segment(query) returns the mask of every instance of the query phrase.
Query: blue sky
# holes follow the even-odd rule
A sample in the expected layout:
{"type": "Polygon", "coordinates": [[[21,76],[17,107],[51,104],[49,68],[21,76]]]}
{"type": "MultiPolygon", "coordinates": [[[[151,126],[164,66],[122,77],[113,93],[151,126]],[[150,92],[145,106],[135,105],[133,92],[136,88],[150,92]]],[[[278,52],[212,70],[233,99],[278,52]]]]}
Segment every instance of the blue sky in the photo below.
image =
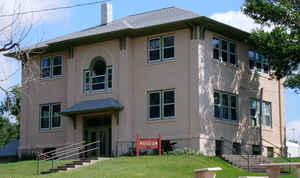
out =
{"type": "MultiPolygon", "coordinates": [[[[256,27],[251,20],[242,15],[239,11],[244,1],[242,0],[228,0],[224,1],[216,0],[205,1],[195,0],[142,0],[112,0],[114,11],[114,19],[120,18],[126,16],[153,10],[172,6],[176,6],[190,10],[198,13],[246,30],[256,27]]],[[[99,25],[100,21],[100,4],[91,6],[81,7],[67,10],[43,13],[35,14],[33,18],[38,20],[33,20],[34,24],[32,32],[25,42],[25,44],[35,43],[39,41],[53,38],[65,34],[94,26],[99,25]]],[[[286,121],[291,124],[288,127],[288,134],[295,135],[300,139],[300,111],[299,107],[300,99],[300,95],[295,94],[292,90],[286,90],[286,121]],[[299,130],[297,133],[289,133],[293,127],[299,130]]],[[[26,0],[20,0],[29,4],[24,10],[34,10],[81,3],[91,2],[95,0],[26,0]]],[[[10,59],[4,59],[3,56],[0,60],[0,80],[1,78],[1,69],[7,76],[15,70],[19,70],[5,85],[9,86],[13,84],[20,83],[20,65],[10,59]]],[[[3,98],[3,93],[0,92],[0,98],[3,98]]]]}

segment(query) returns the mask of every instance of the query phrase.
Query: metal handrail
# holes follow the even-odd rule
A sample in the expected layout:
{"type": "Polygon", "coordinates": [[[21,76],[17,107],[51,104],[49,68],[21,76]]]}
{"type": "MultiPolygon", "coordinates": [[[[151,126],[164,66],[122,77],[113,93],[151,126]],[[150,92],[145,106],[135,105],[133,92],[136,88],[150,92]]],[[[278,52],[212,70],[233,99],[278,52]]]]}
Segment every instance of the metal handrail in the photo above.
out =
{"type": "Polygon", "coordinates": [[[84,151],[74,154],[67,156],[57,159],[57,160],[61,160],[71,157],[84,153],[98,149],[100,148],[98,147],[88,150],[84,151]]]}
{"type": "Polygon", "coordinates": [[[55,151],[56,150],[45,153],[39,154],[38,153],[37,170],[37,174],[40,174],[40,163],[44,161],[48,161],[51,160],[52,162],[52,169],[54,169],[54,159],[61,160],[68,158],[85,153],[92,151],[93,151],[100,148],[100,146],[95,146],[97,147],[88,150],[82,151],[80,151],[82,147],[83,148],[84,148],[90,145],[94,145],[101,142],[99,141],[101,140],[97,140],[97,141],[83,145],[79,146],[76,145],[78,145],[86,142],[81,142],[69,145],[59,149],[60,150],[62,150],[58,152],[60,154],[56,154],[53,156],[49,156],[45,154],[54,153],[55,151]],[[41,156],[45,156],[48,158],[46,159],[40,160],[41,156]],[[78,152],[74,154],[71,154],[75,152],[75,151],[79,151],[78,152]],[[73,148],[71,148],[75,146],[77,147],[73,148]],[[68,150],[63,150],[63,148],[68,150]],[[65,155],[67,156],[62,156],[65,155]],[[68,155],[69,154],[71,155],[68,155]]]}
{"type": "MultiPolygon", "coordinates": [[[[242,153],[238,154],[238,155],[243,158],[247,160],[248,162],[248,172],[250,169],[250,154],[249,152],[245,150],[246,154],[247,152],[248,158],[244,158],[246,157],[241,154],[242,153]]],[[[282,157],[282,155],[276,152],[272,152],[274,153],[278,156],[279,156],[290,163],[291,162],[288,158],[282,157]]],[[[274,146],[275,148],[279,149],[281,148],[272,143],[264,139],[263,140],[270,144],[274,146]]],[[[233,142],[224,138],[222,138],[222,140],[230,143],[234,143],[233,142]]],[[[231,150],[232,151],[233,149],[228,147],[224,145],[223,146],[231,150]]],[[[291,166],[289,166],[289,175],[291,172],[291,166]]],[[[267,148],[267,146],[263,145],[262,146],[266,148],[267,148]]],[[[251,145],[249,144],[244,144],[247,145],[251,145]]]]}
{"type": "Polygon", "coordinates": [[[43,153],[39,153],[39,156],[44,156],[49,157],[48,154],[53,153],[57,153],[57,151],[66,149],[67,148],[77,145],[79,145],[85,143],[85,141],[81,141],[81,142],[76,143],[62,147],[48,152],[43,153]]]}
{"type": "Polygon", "coordinates": [[[281,150],[281,148],[267,140],[263,138],[262,139],[262,140],[270,144],[276,148],[280,150],[281,150]]]}
{"type": "Polygon", "coordinates": [[[53,156],[49,158],[42,160],[40,161],[44,161],[51,160],[56,158],[60,158],[59,157],[64,155],[68,153],[72,153],[72,152],[80,150],[80,148],[84,148],[84,147],[99,143],[101,142],[99,141],[95,141],[95,142],[84,145],[69,149],[70,150],[66,150],[56,153],[55,156],[53,156]]]}
{"type": "MultiPolygon", "coordinates": [[[[243,155],[242,154],[242,149],[241,152],[238,154],[236,155],[238,155],[242,158],[246,160],[248,165],[247,164],[248,172],[250,172],[250,154],[246,149],[245,152],[247,153],[247,157],[243,155]]],[[[230,143],[233,144],[233,142],[224,138],[222,138],[222,140],[230,143]]],[[[233,151],[233,148],[231,148],[224,145],[226,144],[222,145],[224,146],[230,150],[233,151]]]]}

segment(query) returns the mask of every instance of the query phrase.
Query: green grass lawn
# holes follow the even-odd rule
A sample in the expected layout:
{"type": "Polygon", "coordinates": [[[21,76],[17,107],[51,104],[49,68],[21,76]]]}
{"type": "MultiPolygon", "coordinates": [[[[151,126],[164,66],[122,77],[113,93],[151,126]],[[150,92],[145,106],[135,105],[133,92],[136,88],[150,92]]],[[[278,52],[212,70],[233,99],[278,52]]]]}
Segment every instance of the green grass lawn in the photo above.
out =
{"type": "MultiPolygon", "coordinates": [[[[36,175],[36,161],[27,161],[12,163],[0,164],[0,177],[3,178],[121,178],[132,178],[136,177],[159,178],[171,177],[174,178],[193,178],[193,170],[195,169],[213,167],[220,167],[224,170],[217,173],[217,178],[236,178],[240,176],[250,175],[249,176],[261,175],[265,174],[257,174],[248,172],[237,168],[215,157],[211,158],[203,156],[189,155],[179,155],[173,156],[143,156],[139,158],[133,157],[121,157],[106,161],[99,162],[90,166],[84,167],[67,172],[57,173],[46,175],[36,175]]],[[[43,170],[50,167],[50,161],[48,164],[44,163],[41,166],[43,170]]],[[[291,175],[281,176],[284,178],[289,178],[296,177],[295,172],[291,175]]],[[[293,161],[300,161],[300,159],[296,159],[293,161]]],[[[66,162],[61,162],[58,164],[62,164],[66,162]]]]}

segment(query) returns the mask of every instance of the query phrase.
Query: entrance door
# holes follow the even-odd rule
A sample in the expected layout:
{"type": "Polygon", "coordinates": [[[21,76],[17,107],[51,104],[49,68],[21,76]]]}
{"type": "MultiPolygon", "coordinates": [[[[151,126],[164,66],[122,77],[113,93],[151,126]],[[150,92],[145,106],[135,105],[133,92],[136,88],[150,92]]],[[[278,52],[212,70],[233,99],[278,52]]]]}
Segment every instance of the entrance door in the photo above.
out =
{"type": "Polygon", "coordinates": [[[104,157],[110,157],[111,155],[111,119],[109,118],[93,118],[89,119],[86,119],[84,125],[85,129],[84,134],[84,138],[87,144],[89,143],[93,143],[97,141],[100,141],[100,143],[90,145],[85,149],[96,149],[92,151],[91,151],[86,154],[86,156],[91,157],[99,156],[104,157]]]}

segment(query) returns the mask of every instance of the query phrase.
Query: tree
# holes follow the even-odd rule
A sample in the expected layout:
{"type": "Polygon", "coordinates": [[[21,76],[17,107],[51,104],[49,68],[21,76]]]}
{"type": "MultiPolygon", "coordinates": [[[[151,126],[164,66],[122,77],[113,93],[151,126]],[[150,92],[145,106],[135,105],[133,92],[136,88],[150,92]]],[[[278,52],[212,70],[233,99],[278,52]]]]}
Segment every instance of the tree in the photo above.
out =
{"type": "Polygon", "coordinates": [[[300,74],[299,69],[300,65],[300,0],[246,0],[242,12],[256,21],[255,22],[263,26],[272,27],[272,31],[266,31],[262,28],[254,30],[251,34],[249,39],[247,42],[258,50],[269,59],[270,66],[273,71],[272,75],[278,80],[286,77],[285,85],[290,88],[300,91],[300,74]]]}
{"type": "Polygon", "coordinates": [[[21,87],[19,86],[13,86],[11,91],[10,92],[11,94],[6,97],[5,101],[0,104],[0,113],[5,114],[7,114],[11,116],[15,117],[18,122],[19,123],[20,123],[20,119],[21,103],[21,87]]]}
{"type": "MultiPolygon", "coordinates": [[[[25,24],[21,11],[24,5],[24,2],[18,1],[7,1],[3,2],[0,2],[0,55],[4,53],[14,52],[14,57],[20,60],[23,65],[28,61],[29,55],[29,51],[22,48],[22,43],[31,31],[32,24],[27,22],[25,24]]],[[[0,90],[6,94],[7,98],[10,94],[10,89],[6,86],[1,86],[1,82],[0,85],[0,90]]],[[[10,79],[13,75],[12,73],[5,78],[1,79],[0,82],[10,79]]]]}
{"type": "Polygon", "coordinates": [[[19,139],[20,133],[20,113],[21,105],[20,107],[21,101],[21,88],[18,86],[14,86],[10,92],[11,94],[6,97],[5,101],[0,104],[0,147],[14,140],[19,139]],[[9,118],[2,116],[4,115],[13,116],[16,118],[17,122],[15,123],[10,122],[9,118]]]}
{"type": "Polygon", "coordinates": [[[14,140],[19,139],[19,128],[18,124],[9,122],[9,119],[0,115],[0,147],[1,147],[6,144],[14,140]]]}

